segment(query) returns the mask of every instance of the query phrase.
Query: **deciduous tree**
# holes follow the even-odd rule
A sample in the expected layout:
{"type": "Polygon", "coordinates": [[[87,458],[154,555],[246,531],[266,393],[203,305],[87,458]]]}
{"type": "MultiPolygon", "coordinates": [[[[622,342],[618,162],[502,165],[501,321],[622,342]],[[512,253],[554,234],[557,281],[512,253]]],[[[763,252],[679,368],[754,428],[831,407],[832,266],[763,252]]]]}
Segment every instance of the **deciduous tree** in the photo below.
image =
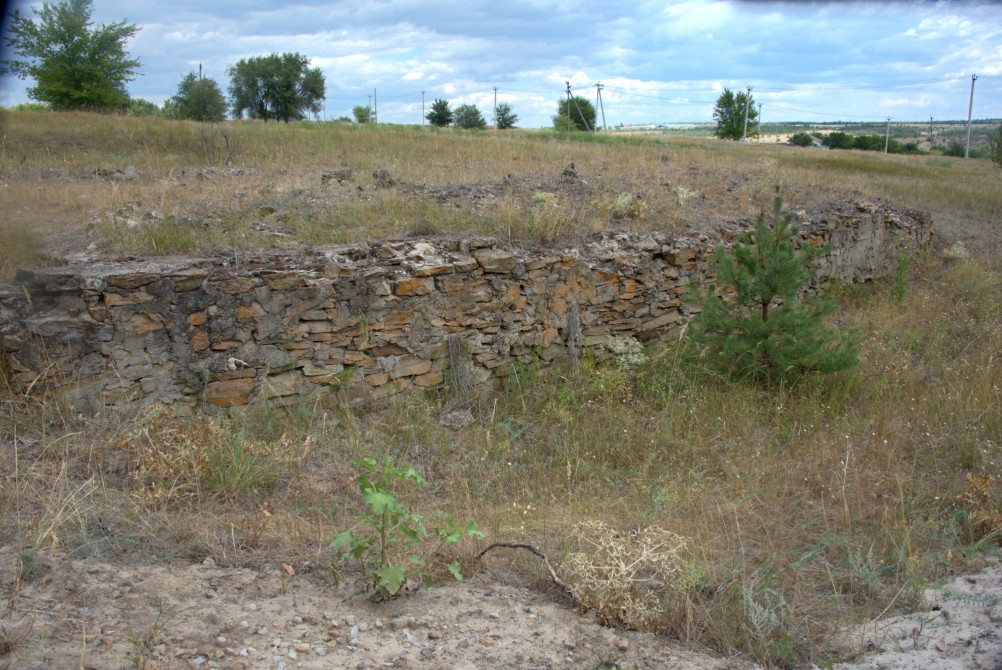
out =
{"type": "Polygon", "coordinates": [[[504,102],[497,105],[494,115],[494,119],[495,127],[499,130],[503,130],[513,128],[517,122],[519,117],[513,111],[509,103],[504,102]]]}
{"type": "Polygon", "coordinates": [[[459,127],[466,129],[481,129],[486,127],[486,122],[477,106],[469,103],[458,106],[454,113],[454,123],[459,127]]]}
{"type": "Polygon", "coordinates": [[[0,74],[12,73],[22,79],[33,79],[36,85],[27,89],[28,97],[58,109],[124,110],[130,102],[125,84],[135,78],[140,61],[129,58],[124,44],[141,28],[123,21],[92,27],[92,0],[61,0],[55,3],[43,2],[41,8],[36,10],[38,21],[25,17],[17,10],[10,14],[11,23],[5,45],[19,56],[0,62],[0,74]]]}
{"type": "Polygon", "coordinates": [[[169,107],[172,118],[187,119],[208,122],[218,122],[225,118],[227,103],[216,81],[209,78],[200,78],[194,73],[188,73],[178,85],[177,94],[170,99],[171,103],[169,107]]]}
{"type": "Polygon", "coordinates": [[[719,138],[735,140],[741,140],[745,135],[745,115],[747,109],[747,137],[758,135],[758,113],[752,96],[748,93],[740,92],[736,93],[726,88],[715,103],[713,117],[717,124],[714,134],[719,138]]]}
{"type": "Polygon", "coordinates": [[[373,111],[371,107],[366,105],[358,105],[353,107],[352,112],[355,122],[361,124],[371,123],[373,120],[373,111]]]}
{"type": "Polygon", "coordinates": [[[597,113],[593,104],[585,98],[580,96],[575,96],[571,99],[563,98],[558,102],[558,114],[553,117],[554,128],[561,130],[572,130],[593,131],[595,127],[597,113]],[[568,118],[571,122],[568,128],[568,118]]]}
{"type": "Polygon", "coordinates": [[[228,69],[231,80],[230,91],[233,115],[241,119],[245,112],[249,117],[267,121],[273,119],[287,122],[306,118],[307,113],[320,114],[325,96],[325,78],[320,68],[309,68],[309,58],[297,53],[284,53],[242,59],[228,69]]]}

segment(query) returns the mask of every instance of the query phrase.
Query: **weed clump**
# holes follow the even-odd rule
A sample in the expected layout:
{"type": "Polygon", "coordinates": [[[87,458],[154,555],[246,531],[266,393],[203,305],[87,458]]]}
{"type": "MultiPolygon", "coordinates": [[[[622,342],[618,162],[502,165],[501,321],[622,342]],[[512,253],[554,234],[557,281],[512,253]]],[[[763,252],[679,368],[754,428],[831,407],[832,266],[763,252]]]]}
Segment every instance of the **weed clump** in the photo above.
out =
{"type": "Polygon", "coordinates": [[[604,625],[648,631],[665,630],[668,619],[679,616],[680,605],[686,592],[695,582],[693,569],[688,557],[688,540],[664,528],[651,526],[624,533],[600,521],[588,521],[576,525],[571,533],[578,549],[565,557],[562,564],[574,592],[584,606],[595,611],[604,625]]]}

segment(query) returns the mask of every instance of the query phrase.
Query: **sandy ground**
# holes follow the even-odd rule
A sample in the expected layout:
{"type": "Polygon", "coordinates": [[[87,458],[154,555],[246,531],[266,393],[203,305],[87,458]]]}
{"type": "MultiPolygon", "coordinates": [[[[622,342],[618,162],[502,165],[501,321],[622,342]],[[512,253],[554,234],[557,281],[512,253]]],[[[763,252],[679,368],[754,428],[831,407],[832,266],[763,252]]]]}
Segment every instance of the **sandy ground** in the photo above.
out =
{"type": "MultiPolygon", "coordinates": [[[[718,658],[681,647],[677,642],[648,634],[604,628],[590,615],[579,613],[555,590],[522,587],[488,561],[482,571],[465,581],[416,591],[386,603],[371,603],[352,585],[334,586],[322,573],[287,575],[279,565],[273,571],[216,566],[211,558],[201,563],[124,567],[91,560],[45,558],[44,573],[20,587],[14,610],[0,621],[6,642],[14,649],[0,658],[0,668],[36,669],[201,668],[255,669],[418,668],[494,669],[651,668],[735,670],[759,667],[744,658],[718,658]]],[[[955,578],[927,591],[928,608],[912,615],[881,619],[846,635],[866,653],[852,662],[835,666],[840,670],[1002,668],[1002,567],[996,562],[979,574],[955,578]]],[[[14,554],[10,548],[1,552],[4,566],[12,566],[14,554]]],[[[3,581],[9,590],[13,579],[12,569],[4,568],[3,581]]]]}

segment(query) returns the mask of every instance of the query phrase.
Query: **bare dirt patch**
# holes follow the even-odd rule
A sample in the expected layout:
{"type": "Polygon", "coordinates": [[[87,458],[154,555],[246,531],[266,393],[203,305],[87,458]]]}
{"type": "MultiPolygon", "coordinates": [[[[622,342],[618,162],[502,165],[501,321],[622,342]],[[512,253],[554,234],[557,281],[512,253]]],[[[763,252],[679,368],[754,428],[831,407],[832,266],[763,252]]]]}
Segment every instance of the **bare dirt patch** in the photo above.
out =
{"type": "MultiPolygon", "coordinates": [[[[503,568],[503,561],[489,562],[468,580],[409,593],[387,603],[372,603],[352,585],[335,586],[320,572],[290,575],[277,565],[270,569],[216,566],[215,562],[125,565],[87,559],[47,559],[43,574],[21,588],[14,611],[4,621],[3,634],[13,648],[0,661],[11,668],[221,668],[228,669],[429,668],[558,669],[591,668],[676,668],[680,670],[736,670],[760,667],[739,657],[718,658],[656,635],[601,627],[592,614],[579,612],[556,590],[521,584],[503,568]]],[[[978,574],[954,578],[926,591],[927,607],[911,615],[879,619],[848,635],[846,642],[867,653],[856,660],[834,666],[844,670],[873,670],[895,668],[1002,668],[1002,570],[996,562],[978,574]]],[[[5,567],[16,560],[9,547],[2,551],[5,567]]],[[[8,584],[13,576],[8,566],[2,575],[8,584]]]]}

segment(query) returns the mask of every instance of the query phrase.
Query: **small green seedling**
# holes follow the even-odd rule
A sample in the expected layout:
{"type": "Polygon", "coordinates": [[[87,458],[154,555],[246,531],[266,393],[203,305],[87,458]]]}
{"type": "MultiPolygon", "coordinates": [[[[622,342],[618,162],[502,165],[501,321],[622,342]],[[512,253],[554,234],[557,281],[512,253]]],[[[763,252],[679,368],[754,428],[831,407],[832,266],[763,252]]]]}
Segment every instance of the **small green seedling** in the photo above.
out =
{"type": "MultiPolygon", "coordinates": [[[[363,458],[358,461],[362,472],[356,480],[368,510],[358,517],[360,527],[337,534],[331,544],[331,548],[343,548],[342,560],[357,559],[363,566],[363,577],[369,584],[368,596],[377,599],[395,596],[410,577],[417,576],[429,587],[432,582],[430,565],[443,547],[460,543],[465,538],[482,539],[484,535],[470,518],[463,527],[448,515],[438,514],[442,525],[428,529],[423,515],[412,511],[398,500],[393,486],[412,485],[420,489],[426,485],[420,471],[412,467],[396,467],[390,457],[381,462],[373,458],[363,458]]],[[[455,561],[447,567],[456,580],[462,580],[459,562],[455,561]]]]}

